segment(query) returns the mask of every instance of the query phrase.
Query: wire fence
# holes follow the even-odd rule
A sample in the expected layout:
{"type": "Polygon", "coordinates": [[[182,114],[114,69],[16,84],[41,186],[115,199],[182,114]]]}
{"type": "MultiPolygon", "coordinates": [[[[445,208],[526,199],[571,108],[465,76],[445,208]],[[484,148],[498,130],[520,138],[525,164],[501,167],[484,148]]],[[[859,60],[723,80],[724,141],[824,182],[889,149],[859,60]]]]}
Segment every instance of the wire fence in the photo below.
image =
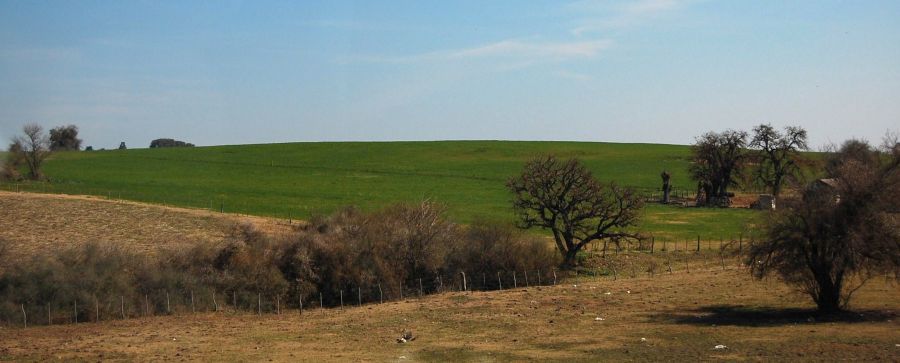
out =
{"type": "Polygon", "coordinates": [[[278,315],[290,312],[297,314],[330,314],[354,307],[424,298],[429,295],[445,293],[469,293],[481,291],[500,291],[540,286],[549,287],[570,284],[575,287],[586,282],[616,281],[620,279],[651,278],[676,274],[687,274],[718,269],[725,270],[746,267],[741,255],[730,246],[713,251],[663,251],[648,260],[610,258],[605,264],[568,270],[509,270],[438,275],[433,278],[408,279],[396,289],[390,289],[379,282],[366,285],[345,284],[336,289],[338,296],[326,296],[320,291],[290,299],[284,294],[274,294],[258,291],[205,288],[148,291],[139,296],[116,294],[92,294],[86,291],[70,301],[62,301],[58,299],[32,300],[20,303],[16,313],[6,308],[0,322],[8,328],[24,328],[49,325],[93,323],[160,316],[208,313],[278,315]]]}

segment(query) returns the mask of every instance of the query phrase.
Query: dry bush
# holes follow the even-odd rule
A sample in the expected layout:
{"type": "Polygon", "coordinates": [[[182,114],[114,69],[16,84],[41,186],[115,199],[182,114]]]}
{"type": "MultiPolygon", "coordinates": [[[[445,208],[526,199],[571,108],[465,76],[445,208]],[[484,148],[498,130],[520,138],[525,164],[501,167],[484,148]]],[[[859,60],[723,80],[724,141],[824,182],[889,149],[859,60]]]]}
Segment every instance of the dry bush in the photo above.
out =
{"type": "Polygon", "coordinates": [[[169,310],[188,310],[193,296],[198,310],[211,309],[210,295],[219,294],[221,301],[255,309],[261,295],[268,304],[279,297],[285,306],[298,306],[300,301],[317,301],[321,297],[325,305],[337,305],[342,292],[347,303],[356,302],[358,293],[367,301],[377,301],[379,285],[386,299],[394,299],[420,289],[425,293],[437,292],[443,281],[449,282],[462,271],[471,275],[479,273],[551,271],[560,257],[544,242],[524,235],[512,226],[493,223],[478,223],[466,229],[446,220],[443,208],[433,203],[424,202],[417,204],[398,204],[373,213],[363,213],[349,207],[326,217],[318,217],[292,235],[276,241],[247,223],[230,227],[224,245],[201,244],[189,249],[162,251],[154,257],[129,253],[110,245],[89,244],[34,258],[30,263],[12,265],[0,274],[0,320],[21,321],[21,305],[26,305],[30,315],[47,316],[46,310],[72,312],[74,302],[79,303],[78,321],[121,316],[123,303],[128,316],[160,313],[169,310]]]}

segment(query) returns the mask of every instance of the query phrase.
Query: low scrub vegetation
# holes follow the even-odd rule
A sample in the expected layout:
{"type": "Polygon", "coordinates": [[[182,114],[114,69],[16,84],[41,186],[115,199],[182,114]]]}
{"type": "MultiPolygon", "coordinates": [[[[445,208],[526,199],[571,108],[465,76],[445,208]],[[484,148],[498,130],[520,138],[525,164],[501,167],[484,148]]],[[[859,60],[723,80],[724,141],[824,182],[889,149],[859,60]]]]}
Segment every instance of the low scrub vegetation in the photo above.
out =
{"type": "Polygon", "coordinates": [[[317,217],[287,236],[271,238],[247,224],[233,225],[223,246],[199,245],[187,251],[164,251],[152,257],[134,254],[112,246],[93,244],[36,257],[27,263],[16,264],[0,272],[0,318],[8,322],[21,322],[25,314],[34,323],[86,321],[196,310],[209,310],[220,305],[262,311],[301,304],[335,306],[346,300],[348,304],[371,302],[461,288],[463,272],[469,276],[468,288],[485,288],[482,278],[475,282],[473,276],[496,276],[500,271],[505,281],[511,272],[549,274],[559,262],[556,254],[542,241],[523,235],[518,229],[499,223],[480,222],[468,227],[462,227],[446,219],[443,207],[424,201],[418,204],[400,204],[372,213],[346,208],[329,216],[317,217]]]}

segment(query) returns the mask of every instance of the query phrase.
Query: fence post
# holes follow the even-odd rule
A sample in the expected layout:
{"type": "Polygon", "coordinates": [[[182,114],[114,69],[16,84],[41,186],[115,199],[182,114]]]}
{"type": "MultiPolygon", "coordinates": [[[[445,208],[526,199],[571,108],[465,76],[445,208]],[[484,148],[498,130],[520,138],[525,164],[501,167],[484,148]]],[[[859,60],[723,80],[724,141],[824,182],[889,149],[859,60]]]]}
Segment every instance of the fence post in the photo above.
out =
{"type": "Polygon", "coordinates": [[[463,291],[468,291],[467,288],[467,284],[465,272],[461,272],[463,285],[463,291]]]}
{"type": "Polygon", "coordinates": [[[47,305],[48,317],[48,326],[51,325],[52,325],[51,308],[51,304],[49,301],[47,305]]]}
{"type": "Polygon", "coordinates": [[[655,241],[655,236],[653,236],[652,238],[651,236],[651,240],[650,253],[652,254],[654,253],[655,241]]]}
{"type": "Polygon", "coordinates": [[[124,296],[120,296],[120,303],[121,315],[123,320],[126,319],[125,311],[124,306],[124,296]]]}
{"type": "Polygon", "coordinates": [[[215,312],[218,312],[219,310],[218,303],[217,305],[216,294],[214,290],[212,293],[212,298],[214,305],[215,312]]]}
{"type": "Polygon", "coordinates": [[[383,302],[383,291],[380,283],[378,283],[379,295],[379,303],[382,304],[383,302]]]}
{"type": "Polygon", "coordinates": [[[343,291],[341,288],[340,293],[340,309],[343,310],[343,304],[344,306],[343,299],[343,291]]]}
{"type": "Polygon", "coordinates": [[[165,290],[166,300],[166,306],[167,314],[171,314],[170,305],[169,293],[166,291],[165,290]]]}
{"type": "Polygon", "coordinates": [[[555,268],[553,271],[553,285],[556,285],[557,283],[557,276],[555,268]]]}
{"type": "Polygon", "coordinates": [[[23,314],[23,318],[24,328],[26,328],[28,327],[27,320],[27,314],[23,304],[22,303],[21,308],[23,314]]]}
{"type": "Polygon", "coordinates": [[[515,288],[517,288],[516,271],[514,269],[513,274],[514,289],[515,288]]]}
{"type": "Polygon", "coordinates": [[[420,299],[423,295],[423,287],[422,280],[420,277],[418,280],[420,289],[419,290],[419,297],[420,299]]]}
{"type": "Polygon", "coordinates": [[[524,275],[525,279],[526,287],[529,287],[529,282],[527,273],[527,269],[525,270],[524,271],[524,275]]]}
{"type": "Polygon", "coordinates": [[[483,279],[483,283],[482,288],[485,292],[486,291],[488,290],[486,283],[486,273],[483,272],[482,275],[483,279]]]}
{"type": "MultiPolygon", "coordinates": [[[[258,292],[258,315],[262,316],[261,315],[261,293],[258,292]]],[[[193,308],[193,298],[192,300],[192,310],[193,308]]]]}
{"type": "Polygon", "coordinates": [[[74,320],[75,324],[79,323],[78,322],[78,316],[77,303],[77,299],[75,299],[74,302],[74,313],[75,311],[74,320]]]}
{"type": "Polygon", "coordinates": [[[303,306],[302,293],[299,297],[299,312],[301,316],[303,312],[303,306]]]}
{"type": "Polygon", "coordinates": [[[323,307],[323,297],[321,292],[319,292],[320,302],[320,308],[322,311],[324,316],[325,312],[325,311],[323,307]]]}
{"type": "Polygon", "coordinates": [[[191,303],[192,313],[195,313],[195,308],[194,297],[193,290],[191,290],[190,293],[191,303]]]}
{"type": "Polygon", "coordinates": [[[539,268],[537,271],[538,282],[538,286],[540,286],[542,284],[541,281],[541,272],[539,268]]]}
{"type": "Polygon", "coordinates": [[[439,287],[438,291],[440,292],[443,291],[443,286],[442,279],[440,275],[438,275],[439,287]]]}
{"type": "Polygon", "coordinates": [[[361,306],[361,287],[358,286],[358,306],[361,306]]]}
{"type": "Polygon", "coordinates": [[[502,281],[500,276],[500,272],[498,270],[497,274],[499,289],[499,290],[503,290],[502,287],[502,281]]]}
{"type": "Polygon", "coordinates": [[[699,252],[700,250],[700,237],[698,234],[697,239],[697,244],[696,251],[699,252]]]}

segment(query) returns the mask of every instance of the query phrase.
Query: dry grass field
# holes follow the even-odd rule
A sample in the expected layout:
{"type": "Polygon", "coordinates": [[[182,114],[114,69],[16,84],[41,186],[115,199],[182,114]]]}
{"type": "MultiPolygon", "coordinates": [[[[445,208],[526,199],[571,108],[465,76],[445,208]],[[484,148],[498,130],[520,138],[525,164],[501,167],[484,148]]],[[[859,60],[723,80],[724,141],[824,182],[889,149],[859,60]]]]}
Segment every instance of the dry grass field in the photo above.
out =
{"type": "MultiPolygon", "coordinates": [[[[0,328],[0,361],[38,361],[61,360],[90,361],[480,361],[695,361],[699,360],[804,361],[900,361],[900,287],[881,280],[871,282],[855,295],[852,314],[828,319],[815,318],[810,300],[776,280],[755,281],[731,259],[723,269],[715,256],[682,252],[673,256],[674,274],[660,265],[652,276],[641,267],[633,274],[621,269],[617,281],[609,276],[572,279],[555,286],[529,287],[487,292],[456,292],[342,309],[289,310],[280,315],[237,312],[228,307],[218,313],[209,311],[133,319],[19,328],[16,322],[0,328]],[[402,344],[395,341],[407,328],[417,337],[414,341],[402,344]]],[[[223,227],[236,221],[250,221],[275,234],[290,228],[282,221],[82,197],[4,193],[0,195],[0,237],[12,242],[12,252],[20,256],[91,241],[107,241],[150,253],[157,248],[218,241],[224,235],[223,227]]],[[[606,256],[623,267],[652,258],[645,254],[606,256]]],[[[21,259],[11,258],[6,263],[16,263],[21,259]]]]}
{"type": "Polygon", "coordinates": [[[228,226],[233,223],[252,223],[265,232],[276,234],[289,231],[288,221],[271,218],[241,215],[213,213],[205,210],[171,207],[118,200],[109,200],[100,197],[6,192],[0,190],[0,239],[9,242],[9,252],[16,258],[79,245],[90,242],[113,243],[137,252],[153,253],[161,248],[177,248],[198,243],[216,243],[221,241],[228,226]]]}
{"type": "Polygon", "coordinates": [[[341,309],[289,311],[279,315],[220,312],[32,328],[0,330],[0,360],[46,361],[55,359],[94,361],[106,360],[271,361],[599,361],[690,361],[705,360],[822,361],[854,360],[867,361],[897,361],[900,357],[900,289],[879,281],[871,284],[858,293],[854,314],[823,321],[813,318],[808,300],[775,281],[752,282],[745,271],[734,268],[722,272],[712,269],[700,272],[631,279],[585,281],[546,287],[533,287],[495,292],[449,293],[417,299],[341,309]],[[407,344],[396,343],[396,339],[408,328],[417,338],[407,344]],[[715,349],[720,343],[728,348],[715,349]]]}

